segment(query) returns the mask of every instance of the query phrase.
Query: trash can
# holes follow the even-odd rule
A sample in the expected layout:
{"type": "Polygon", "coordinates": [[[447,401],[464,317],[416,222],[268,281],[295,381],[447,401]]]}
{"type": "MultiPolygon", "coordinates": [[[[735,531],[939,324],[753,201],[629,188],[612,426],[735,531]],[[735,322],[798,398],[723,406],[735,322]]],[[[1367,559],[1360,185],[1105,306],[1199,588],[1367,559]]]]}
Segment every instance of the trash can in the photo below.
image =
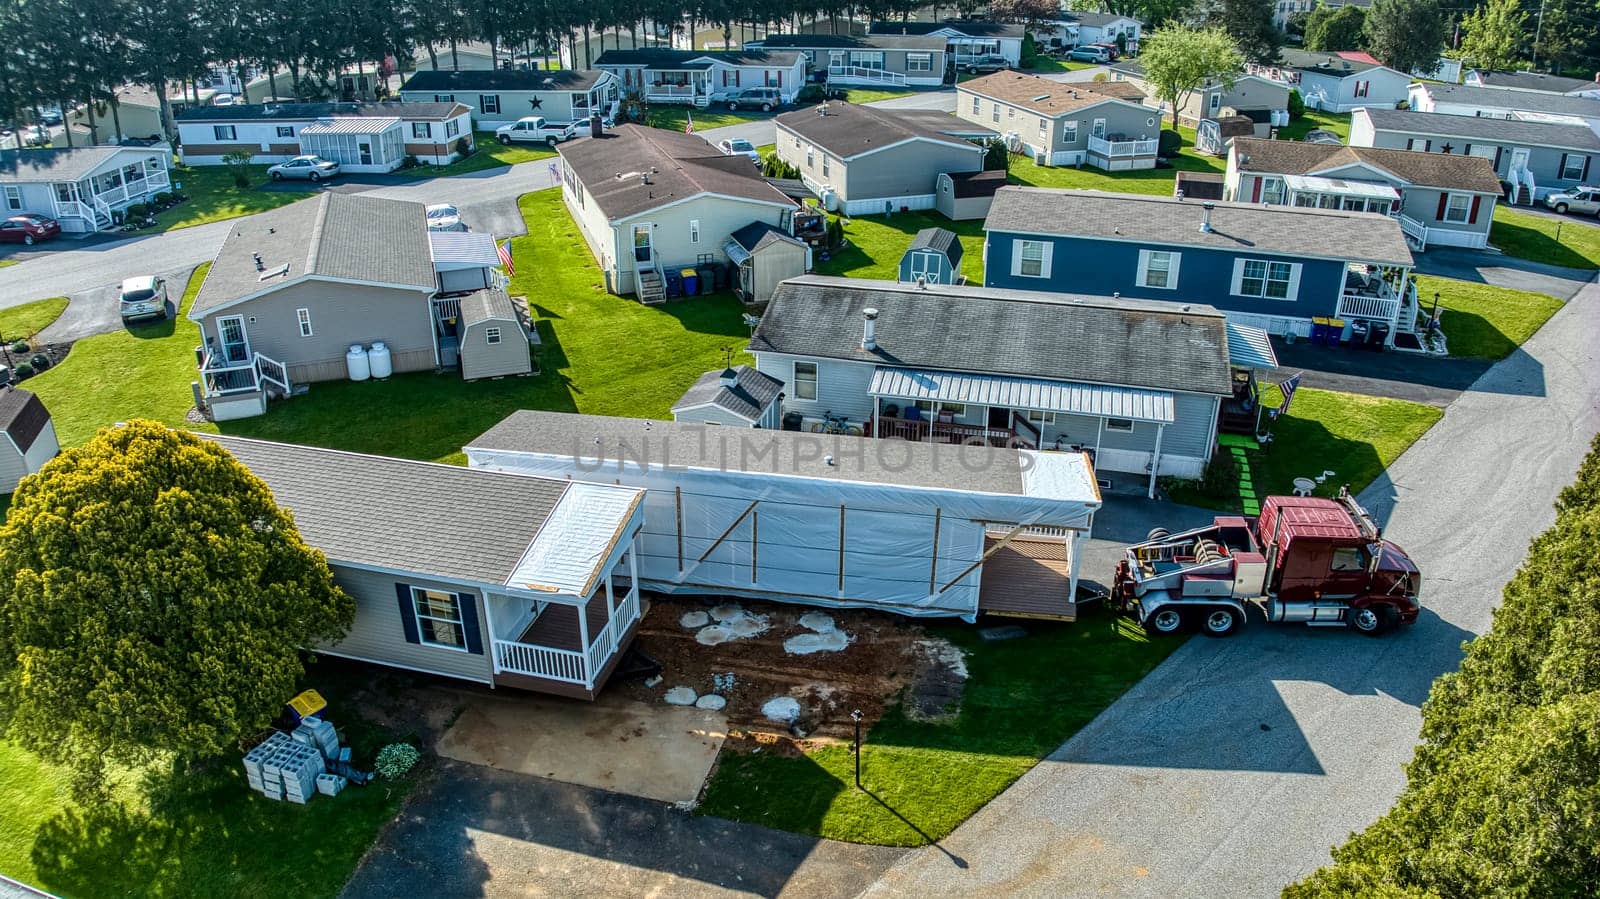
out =
{"type": "Polygon", "coordinates": [[[664,278],[665,295],[668,299],[681,297],[683,290],[682,275],[676,271],[666,271],[664,278]]]}
{"type": "Polygon", "coordinates": [[[720,269],[715,265],[698,268],[699,280],[699,295],[709,295],[717,291],[716,279],[720,269]]]}
{"type": "Polygon", "coordinates": [[[784,414],[782,420],[782,430],[787,431],[800,431],[803,423],[803,415],[795,410],[784,414]]]}
{"type": "Polygon", "coordinates": [[[695,268],[684,268],[680,273],[683,283],[683,292],[685,296],[696,296],[699,292],[699,277],[695,268]]]}
{"type": "Polygon", "coordinates": [[[1364,345],[1368,339],[1369,329],[1367,321],[1355,320],[1351,322],[1349,344],[1353,348],[1360,347],[1364,345]]]}
{"type": "Polygon", "coordinates": [[[1369,329],[1367,348],[1375,352],[1381,352],[1385,350],[1390,328],[1388,324],[1383,322],[1374,322],[1369,329]]]}

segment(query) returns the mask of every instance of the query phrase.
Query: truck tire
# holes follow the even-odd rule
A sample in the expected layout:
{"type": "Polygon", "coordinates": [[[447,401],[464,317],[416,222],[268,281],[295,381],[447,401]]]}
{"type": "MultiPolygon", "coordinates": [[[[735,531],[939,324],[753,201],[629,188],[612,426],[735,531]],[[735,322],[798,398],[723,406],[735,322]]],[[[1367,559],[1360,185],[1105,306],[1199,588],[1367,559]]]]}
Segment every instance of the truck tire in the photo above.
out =
{"type": "Polygon", "coordinates": [[[1348,620],[1350,627],[1363,635],[1375,637],[1380,636],[1393,629],[1399,616],[1394,607],[1386,604],[1378,603],[1352,610],[1348,620]]]}
{"type": "Polygon", "coordinates": [[[552,135],[546,137],[546,145],[552,149],[556,148],[560,141],[559,137],[552,135]]]}
{"type": "Polygon", "coordinates": [[[1187,622],[1182,610],[1173,605],[1159,607],[1143,621],[1146,632],[1153,635],[1167,635],[1179,633],[1184,629],[1187,622]]]}
{"type": "Polygon", "coordinates": [[[1225,637],[1230,636],[1240,628],[1243,622],[1238,610],[1230,606],[1215,606],[1205,610],[1201,628],[1208,637],[1225,637]]]}
{"type": "Polygon", "coordinates": [[[1163,527],[1154,527],[1147,534],[1147,541],[1163,540],[1170,536],[1170,531],[1163,527]]]}
{"type": "Polygon", "coordinates": [[[509,135],[497,135],[497,141],[503,145],[510,145],[512,141],[509,135]]]}

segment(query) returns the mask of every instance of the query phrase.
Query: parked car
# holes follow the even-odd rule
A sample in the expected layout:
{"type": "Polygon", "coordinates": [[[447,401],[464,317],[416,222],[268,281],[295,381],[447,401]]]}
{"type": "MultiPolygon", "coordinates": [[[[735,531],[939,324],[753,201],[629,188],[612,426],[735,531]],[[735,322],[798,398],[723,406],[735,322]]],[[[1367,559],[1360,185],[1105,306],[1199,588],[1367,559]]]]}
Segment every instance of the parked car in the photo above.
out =
{"type": "Polygon", "coordinates": [[[230,93],[218,93],[211,98],[211,105],[215,107],[227,107],[236,105],[236,96],[230,93]]]}
{"type": "Polygon", "coordinates": [[[746,157],[756,164],[760,165],[760,154],[751,142],[742,138],[731,138],[720,141],[717,146],[724,155],[741,155],[746,157]]]}
{"type": "Polygon", "coordinates": [[[496,128],[496,139],[502,144],[509,144],[515,142],[541,142],[553,147],[558,143],[574,138],[577,132],[575,123],[553,123],[540,116],[529,116],[518,119],[516,122],[496,128]]]}
{"type": "Polygon", "coordinates": [[[958,66],[960,71],[971,74],[984,74],[996,72],[1009,68],[1010,64],[1004,56],[997,54],[984,54],[964,60],[958,66]]]}
{"type": "Polygon", "coordinates": [[[146,318],[166,319],[168,295],[165,280],[155,276],[145,275],[126,279],[122,282],[119,297],[119,311],[122,319],[125,324],[135,319],[146,318]]]}
{"type": "Polygon", "coordinates": [[[51,142],[51,137],[47,129],[41,125],[35,125],[25,129],[22,133],[23,142],[28,146],[33,147],[42,146],[51,142]]]}
{"type": "Polygon", "coordinates": [[[1122,55],[1121,51],[1115,43],[1109,42],[1098,42],[1088,46],[1100,48],[1106,50],[1110,60],[1114,62],[1120,59],[1122,55]]]}
{"type": "Polygon", "coordinates": [[[471,229],[461,220],[458,208],[450,204],[427,205],[425,212],[429,230],[444,232],[465,232],[471,229]]]}
{"type": "Polygon", "coordinates": [[[0,242],[19,243],[30,246],[40,241],[52,239],[59,235],[61,230],[58,222],[54,219],[34,214],[21,214],[9,218],[0,223],[0,242]]]}
{"type": "Polygon", "coordinates": [[[39,121],[46,126],[60,126],[64,121],[62,113],[58,108],[53,107],[50,107],[39,110],[39,121]]]}
{"type": "Polygon", "coordinates": [[[316,182],[336,176],[340,173],[340,166],[338,162],[329,161],[313,155],[305,155],[268,167],[268,176],[274,181],[289,179],[301,179],[316,182]]]}
{"type": "Polygon", "coordinates": [[[1104,64],[1111,62],[1111,55],[1107,48],[1089,45],[1076,47],[1068,54],[1068,58],[1075,61],[1091,62],[1104,64]]]}
{"type": "Polygon", "coordinates": [[[1551,193],[1544,200],[1545,205],[1556,212],[1565,214],[1569,212],[1585,215],[1600,215],[1600,188],[1585,186],[1551,193]]]}
{"type": "Polygon", "coordinates": [[[757,87],[742,90],[727,99],[727,108],[732,111],[742,108],[758,108],[764,112],[770,111],[784,104],[781,90],[774,87],[757,87]]]}

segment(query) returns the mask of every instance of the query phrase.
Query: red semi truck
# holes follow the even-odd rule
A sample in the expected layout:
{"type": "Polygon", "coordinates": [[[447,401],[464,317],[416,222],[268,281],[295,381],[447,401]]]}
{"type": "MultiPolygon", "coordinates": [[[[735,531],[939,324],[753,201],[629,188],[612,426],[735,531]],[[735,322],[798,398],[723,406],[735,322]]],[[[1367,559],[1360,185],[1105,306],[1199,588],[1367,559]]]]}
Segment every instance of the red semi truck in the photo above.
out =
{"type": "Polygon", "coordinates": [[[1150,633],[1167,634],[1195,627],[1212,636],[1229,636],[1245,623],[1247,606],[1256,606],[1269,622],[1300,622],[1313,626],[1345,626],[1374,637],[1418,618],[1421,572],[1401,548],[1382,538],[1381,529],[1345,490],[1336,498],[1273,496],[1264,501],[1260,517],[1219,516],[1208,526],[1174,534],[1157,527],[1144,542],[1129,547],[1116,569],[1112,593],[1125,613],[1133,615],[1150,633]]]}

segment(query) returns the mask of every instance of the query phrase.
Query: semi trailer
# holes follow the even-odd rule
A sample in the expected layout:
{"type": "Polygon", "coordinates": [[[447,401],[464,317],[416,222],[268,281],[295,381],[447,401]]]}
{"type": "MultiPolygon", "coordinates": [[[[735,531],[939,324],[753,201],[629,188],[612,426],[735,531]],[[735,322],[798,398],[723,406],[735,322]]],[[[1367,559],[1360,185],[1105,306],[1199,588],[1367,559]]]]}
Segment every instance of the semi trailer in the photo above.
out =
{"type": "Polygon", "coordinates": [[[1168,634],[1196,628],[1211,636],[1228,636],[1243,626],[1253,605],[1268,622],[1296,622],[1314,626],[1340,626],[1375,636],[1416,621],[1419,613],[1420,570],[1399,546],[1383,538],[1381,528],[1345,489],[1336,497],[1268,496],[1258,517],[1218,516],[1210,525],[1174,534],[1160,527],[1151,531],[1146,541],[1128,547],[1114,574],[1112,594],[1122,610],[1153,634],[1168,634]]]}

